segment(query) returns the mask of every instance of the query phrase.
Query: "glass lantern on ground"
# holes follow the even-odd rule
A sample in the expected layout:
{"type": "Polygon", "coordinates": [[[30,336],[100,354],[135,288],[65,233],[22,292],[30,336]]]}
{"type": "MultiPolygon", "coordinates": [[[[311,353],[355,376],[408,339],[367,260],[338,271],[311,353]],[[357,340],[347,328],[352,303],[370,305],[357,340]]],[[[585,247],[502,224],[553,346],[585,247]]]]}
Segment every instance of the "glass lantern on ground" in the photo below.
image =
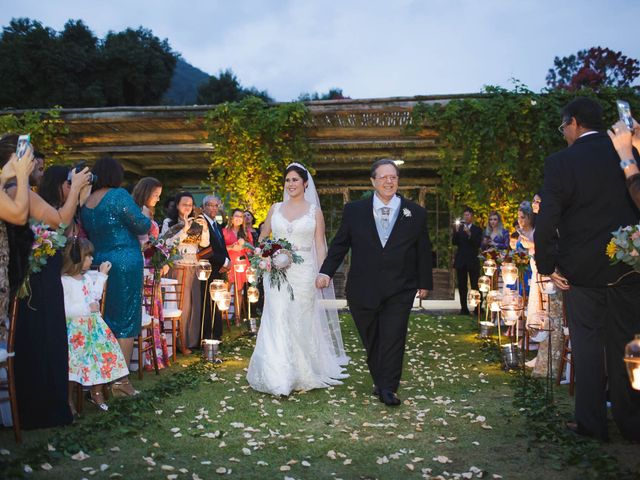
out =
{"type": "Polygon", "coordinates": [[[517,322],[523,311],[523,300],[521,296],[515,292],[510,292],[503,294],[499,302],[500,309],[504,323],[508,326],[513,326],[517,322]]]}
{"type": "Polygon", "coordinates": [[[209,286],[210,292],[210,298],[216,302],[220,300],[220,296],[222,293],[227,291],[227,285],[225,281],[221,279],[215,279],[211,281],[209,286]]]}
{"type": "Polygon", "coordinates": [[[246,278],[247,282],[251,284],[255,284],[257,276],[256,275],[256,271],[253,267],[248,267],[246,270],[246,278]]]}
{"type": "Polygon", "coordinates": [[[518,279],[518,268],[512,263],[507,262],[502,264],[501,269],[501,273],[504,285],[511,285],[515,284],[518,279]]]}
{"type": "Polygon", "coordinates": [[[216,301],[217,307],[218,307],[220,311],[228,311],[230,307],[231,301],[231,292],[225,290],[217,294],[218,300],[216,301]]]}
{"type": "Polygon", "coordinates": [[[496,290],[492,290],[488,292],[487,299],[487,304],[491,312],[500,312],[500,307],[501,295],[500,291],[496,290]]]}
{"type": "Polygon", "coordinates": [[[483,266],[484,274],[487,276],[492,277],[497,269],[497,265],[495,261],[491,259],[488,259],[484,261],[483,266]]]}
{"type": "Polygon", "coordinates": [[[254,334],[257,332],[257,327],[256,318],[253,318],[251,314],[251,303],[257,303],[259,299],[260,294],[258,288],[253,286],[247,287],[248,310],[248,324],[250,332],[254,334]]]}
{"type": "Polygon", "coordinates": [[[625,346],[625,355],[624,359],[632,388],[635,390],[640,390],[640,334],[636,334],[634,339],[625,346]]]}

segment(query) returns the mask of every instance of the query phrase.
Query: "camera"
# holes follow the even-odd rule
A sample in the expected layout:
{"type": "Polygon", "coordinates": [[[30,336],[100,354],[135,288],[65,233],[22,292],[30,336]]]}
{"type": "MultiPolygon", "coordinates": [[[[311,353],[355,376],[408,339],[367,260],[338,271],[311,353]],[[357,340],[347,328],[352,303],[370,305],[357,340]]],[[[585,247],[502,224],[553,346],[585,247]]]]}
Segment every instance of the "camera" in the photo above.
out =
{"type": "MultiPolygon", "coordinates": [[[[86,161],[80,161],[69,171],[67,179],[68,182],[71,182],[74,170],[77,173],[81,172],[86,166],[86,161]]],[[[92,186],[93,185],[95,184],[98,178],[96,174],[90,173],[89,182],[92,186]]]]}

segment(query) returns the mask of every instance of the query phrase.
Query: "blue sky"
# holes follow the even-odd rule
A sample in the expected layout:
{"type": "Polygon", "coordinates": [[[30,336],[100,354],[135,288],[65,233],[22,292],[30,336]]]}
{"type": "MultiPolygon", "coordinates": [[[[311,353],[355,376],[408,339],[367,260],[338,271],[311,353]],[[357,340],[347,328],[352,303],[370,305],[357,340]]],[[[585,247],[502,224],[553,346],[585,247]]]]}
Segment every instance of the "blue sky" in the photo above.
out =
{"type": "Polygon", "coordinates": [[[351,98],[364,98],[477,92],[485,85],[511,86],[511,78],[517,78],[536,92],[544,87],[546,74],[556,56],[564,56],[595,45],[621,51],[632,58],[640,58],[640,44],[632,33],[640,26],[640,1],[510,0],[342,0],[338,1],[304,0],[211,0],[207,1],[137,0],[100,2],[87,0],[4,0],[0,20],[4,26],[14,17],[30,17],[59,31],[69,18],[82,19],[100,38],[109,30],[119,31],[127,27],[145,26],[164,39],[190,63],[206,72],[213,74],[230,67],[244,85],[266,90],[278,101],[294,100],[302,92],[325,92],[332,87],[341,87],[351,98]]]}

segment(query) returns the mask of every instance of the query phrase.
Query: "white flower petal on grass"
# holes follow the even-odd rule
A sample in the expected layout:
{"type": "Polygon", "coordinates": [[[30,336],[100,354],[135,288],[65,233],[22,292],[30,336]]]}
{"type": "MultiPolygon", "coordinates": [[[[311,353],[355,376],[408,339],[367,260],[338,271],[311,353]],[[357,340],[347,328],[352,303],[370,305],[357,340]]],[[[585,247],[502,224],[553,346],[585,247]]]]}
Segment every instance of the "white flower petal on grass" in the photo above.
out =
{"type": "Polygon", "coordinates": [[[91,457],[85,453],[81,450],[75,454],[71,456],[71,460],[72,459],[76,461],[82,461],[87,459],[91,457]]]}
{"type": "Polygon", "coordinates": [[[110,449],[111,452],[118,452],[120,451],[120,447],[116,446],[115,446],[110,449]]]}
{"type": "Polygon", "coordinates": [[[199,477],[196,473],[192,473],[192,480],[202,480],[201,477],[199,477]]]}
{"type": "Polygon", "coordinates": [[[256,465],[261,466],[268,466],[269,464],[267,462],[260,460],[256,462],[256,465]]]}
{"type": "Polygon", "coordinates": [[[452,463],[452,462],[448,457],[440,455],[431,459],[434,461],[444,464],[448,463],[452,463]]]}
{"type": "Polygon", "coordinates": [[[166,476],[167,480],[176,480],[178,478],[178,474],[170,474],[166,476]]]}
{"type": "Polygon", "coordinates": [[[331,450],[327,452],[326,456],[331,459],[334,460],[336,459],[336,452],[333,450],[331,450]]]}
{"type": "Polygon", "coordinates": [[[40,466],[42,470],[49,471],[53,468],[51,464],[47,462],[48,463],[44,463],[40,466]]]}
{"type": "Polygon", "coordinates": [[[173,433],[176,433],[180,431],[180,428],[178,427],[174,427],[169,430],[173,433]]]}
{"type": "Polygon", "coordinates": [[[251,451],[249,448],[244,447],[243,449],[242,447],[242,453],[247,456],[251,455],[252,452],[251,451]]]}
{"type": "Polygon", "coordinates": [[[185,468],[181,468],[180,467],[179,472],[184,474],[188,473],[188,469],[185,468]]]}
{"type": "Polygon", "coordinates": [[[173,466],[164,464],[164,465],[161,466],[161,470],[166,471],[174,471],[175,469],[175,467],[173,466]]]}
{"type": "Polygon", "coordinates": [[[304,460],[301,463],[302,466],[306,467],[310,467],[311,465],[308,461],[304,460]]]}
{"type": "MultiPolygon", "coordinates": [[[[56,451],[56,449],[52,444],[48,444],[47,446],[47,450],[50,451],[56,451]]],[[[4,451],[8,452],[6,454],[10,453],[4,449],[0,451],[0,455],[1,454],[5,455],[4,451]]]]}
{"type": "Polygon", "coordinates": [[[28,465],[24,465],[24,472],[29,474],[32,473],[33,473],[33,469],[28,465]]]}
{"type": "Polygon", "coordinates": [[[351,465],[352,461],[351,459],[346,459],[343,461],[343,465],[351,465]]]}
{"type": "Polygon", "coordinates": [[[404,465],[407,466],[405,467],[411,471],[414,471],[414,467],[415,468],[413,464],[409,463],[404,465]]]}
{"type": "Polygon", "coordinates": [[[102,472],[106,471],[109,467],[109,465],[107,464],[101,464],[100,467],[100,471],[102,472]]]}
{"type": "Polygon", "coordinates": [[[216,473],[220,474],[224,474],[227,473],[227,469],[224,467],[219,467],[216,469],[216,473]]]}
{"type": "Polygon", "coordinates": [[[279,469],[281,471],[289,471],[291,470],[291,466],[287,465],[282,465],[284,466],[280,466],[279,469]]]}

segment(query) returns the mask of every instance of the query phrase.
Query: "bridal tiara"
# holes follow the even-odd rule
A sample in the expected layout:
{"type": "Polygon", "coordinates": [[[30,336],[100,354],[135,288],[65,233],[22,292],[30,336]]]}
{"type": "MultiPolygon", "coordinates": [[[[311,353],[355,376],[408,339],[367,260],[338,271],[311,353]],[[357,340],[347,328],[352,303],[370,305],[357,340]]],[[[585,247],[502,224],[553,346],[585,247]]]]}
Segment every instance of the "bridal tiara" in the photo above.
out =
{"type": "Polygon", "coordinates": [[[299,167],[308,172],[307,168],[301,164],[297,162],[292,162],[287,166],[285,170],[291,168],[289,167],[295,166],[299,167]]]}

